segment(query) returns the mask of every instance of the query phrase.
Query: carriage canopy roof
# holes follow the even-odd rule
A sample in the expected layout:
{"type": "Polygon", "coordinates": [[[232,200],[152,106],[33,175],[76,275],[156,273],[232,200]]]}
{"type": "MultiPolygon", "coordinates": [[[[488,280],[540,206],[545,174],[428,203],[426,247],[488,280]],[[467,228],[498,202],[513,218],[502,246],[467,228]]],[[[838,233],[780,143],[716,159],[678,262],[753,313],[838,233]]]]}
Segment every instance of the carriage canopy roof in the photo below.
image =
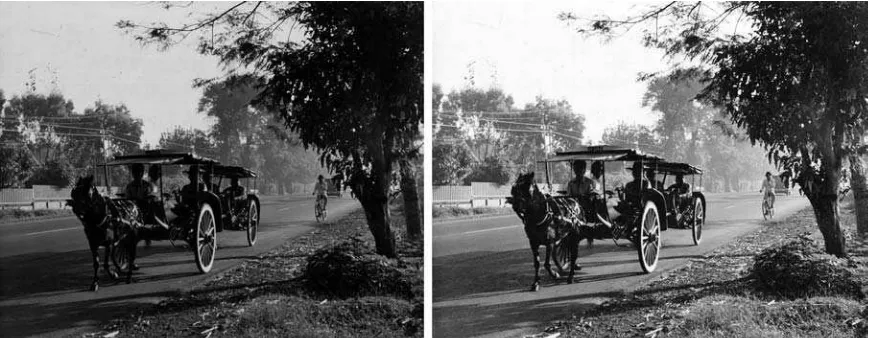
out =
{"type": "Polygon", "coordinates": [[[658,172],[663,172],[671,174],[676,174],[691,175],[702,174],[703,170],[699,168],[686,163],[666,162],[656,162],[658,163],[647,165],[645,167],[654,169],[658,172]]]}
{"type": "Polygon", "coordinates": [[[159,149],[157,150],[149,150],[139,154],[117,156],[110,162],[105,165],[112,166],[134,164],[138,163],[143,164],[178,165],[216,165],[220,162],[209,158],[198,156],[193,153],[159,149]]]}
{"type": "Polygon", "coordinates": [[[580,160],[583,161],[643,161],[645,162],[664,161],[662,158],[652,154],[648,154],[635,149],[605,145],[600,145],[596,146],[584,146],[570,151],[558,152],[552,157],[545,162],[574,161],[580,160]]]}
{"type": "Polygon", "coordinates": [[[213,168],[213,172],[215,176],[219,176],[231,178],[256,178],[258,174],[246,168],[238,166],[230,166],[218,165],[213,168]]]}

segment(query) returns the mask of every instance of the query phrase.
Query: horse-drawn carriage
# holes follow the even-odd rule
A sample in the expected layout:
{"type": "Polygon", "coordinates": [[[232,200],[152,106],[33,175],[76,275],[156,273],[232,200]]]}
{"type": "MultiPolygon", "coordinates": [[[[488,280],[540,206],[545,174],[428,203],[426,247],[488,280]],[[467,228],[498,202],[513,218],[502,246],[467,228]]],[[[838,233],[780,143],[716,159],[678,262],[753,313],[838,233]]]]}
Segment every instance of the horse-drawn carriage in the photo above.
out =
{"type": "MultiPolygon", "coordinates": [[[[159,185],[144,198],[135,199],[120,192],[111,197],[99,194],[94,176],[80,178],[72,192],[72,198],[69,203],[83,224],[94,257],[95,271],[93,290],[97,289],[97,276],[98,258],[96,252],[98,246],[107,246],[107,258],[104,264],[110,274],[117,275],[108,268],[109,257],[119,271],[127,270],[129,283],[135,266],[136,244],[139,240],[169,240],[174,246],[177,241],[185,243],[193,250],[196,267],[202,273],[208,273],[213,266],[217,245],[217,233],[227,229],[246,230],[249,245],[255,244],[260,212],[260,203],[255,190],[247,194],[237,203],[230,197],[220,192],[220,181],[224,178],[236,179],[255,178],[256,174],[242,167],[222,166],[215,160],[185,152],[153,150],[139,154],[116,156],[112,161],[102,165],[104,173],[104,183],[108,192],[110,187],[108,167],[129,166],[140,171],[138,175],[141,181],[143,167],[149,166],[149,178],[152,182],[159,181],[159,185]],[[164,191],[163,170],[164,166],[187,166],[188,184],[171,194],[164,191]],[[214,184],[212,177],[219,178],[218,184],[214,184]]],[[[139,182],[140,186],[153,184],[139,182]]]]}
{"type": "MultiPolygon", "coordinates": [[[[511,202],[515,211],[523,221],[534,253],[537,267],[537,246],[546,244],[549,257],[551,252],[557,273],[570,272],[568,282],[572,281],[577,254],[577,246],[582,239],[592,240],[609,238],[614,240],[627,239],[634,245],[642,270],[646,273],[653,272],[658,263],[662,231],[672,227],[687,227],[693,230],[693,239],[696,245],[700,242],[705,216],[706,201],[702,193],[695,188],[689,187],[682,189],[664,189],[661,182],[644,183],[644,171],[652,171],[658,174],[681,176],[691,175],[694,183],[694,176],[703,174],[701,170],[689,164],[666,162],[663,158],[634,149],[608,146],[588,146],[573,151],[559,152],[540,163],[544,166],[546,189],[540,189],[534,182],[534,173],[530,177],[521,175],[512,189],[511,202]],[[567,196],[565,191],[553,191],[551,181],[551,165],[560,162],[572,163],[576,161],[600,162],[600,181],[604,195],[582,196],[567,196]],[[605,164],[614,162],[626,162],[635,162],[631,168],[633,179],[638,182],[629,189],[618,187],[608,190],[605,164]],[[554,227],[547,236],[540,232],[544,226],[554,227]],[[548,190],[554,194],[544,194],[540,190],[548,190]]],[[[536,282],[532,289],[538,286],[536,270],[536,282]]],[[[544,267],[549,266],[548,256],[544,267]]],[[[547,271],[555,277],[554,271],[547,271]]]]}
{"type": "MultiPolygon", "coordinates": [[[[224,229],[237,230],[245,230],[249,246],[253,246],[256,242],[257,238],[257,233],[260,217],[260,202],[257,189],[247,189],[246,193],[240,194],[240,196],[233,196],[232,191],[235,186],[231,185],[224,193],[219,194],[222,205],[222,210],[227,210],[222,215],[224,229]]],[[[224,179],[232,181],[241,180],[253,181],[255,188],[256,184],[257,173],[243,167],[218,165],[213,168],[214,177],[218,179],[216,186],[221,187],[224,179]]],[[[251,184],[245,184],[245,186],[251,186],[251,184]]],[[[245,190],[240,188],[239,191],[245,190]]]]}

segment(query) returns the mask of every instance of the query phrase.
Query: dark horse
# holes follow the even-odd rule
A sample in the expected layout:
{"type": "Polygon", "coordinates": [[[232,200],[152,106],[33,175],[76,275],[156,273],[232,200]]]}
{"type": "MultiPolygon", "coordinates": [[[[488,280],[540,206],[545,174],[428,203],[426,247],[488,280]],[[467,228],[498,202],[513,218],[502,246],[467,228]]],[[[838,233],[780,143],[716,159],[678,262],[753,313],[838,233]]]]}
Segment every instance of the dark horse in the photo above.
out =
{"type": "MultiPolygon", "coordinates": [[[[580,205],[576,200],[568,198],[557,199],[542,193],[534,182],[534,173],[520,174],[511,190],[511,196],[508,202],[512,204],[512,208],[522,221],[534,257],[535,279],[530,291],[537,291],[540,287],[540,270],[539,247],[544,244],[546,251],[544,266],[550,276],[555,279],[559,277],[559,273],[551,268],[550,262],[554,246],[564,240],[569,248],[570,258],[570,270],[567,280],[568,285],[573,283],[579,242],[585,238],[591,246],[593,237],[588,233],[583,211],[580,205]]],[[[554,257],[553,262],[558,264],[554,257]]]]}
{"type": "Polygon", "coordinates": [[[104,268],[112,278],[118,278],[118,274],[109,268],[110,257],[117,254],[126,256],[127,262],[127,283],[132,283],[132,272],[135,268],[136,247],[138,240],[138,232],[137,228],[140,223],[139,211],[133,202],[124,200],[114,200],[100,195],[95,187],[93,175],[78,179],[71,193],[71,199],[67,202],[72,208],[74,213],[82,222],[93,258],[94,276],[91,287],[91,291],[97,291],[98,287],[99,256],[97,251],[101,245],[106,248],[105,253],[104,268]],[[111,252],[114,250],[123,250],[120,252],[111,252]]]}

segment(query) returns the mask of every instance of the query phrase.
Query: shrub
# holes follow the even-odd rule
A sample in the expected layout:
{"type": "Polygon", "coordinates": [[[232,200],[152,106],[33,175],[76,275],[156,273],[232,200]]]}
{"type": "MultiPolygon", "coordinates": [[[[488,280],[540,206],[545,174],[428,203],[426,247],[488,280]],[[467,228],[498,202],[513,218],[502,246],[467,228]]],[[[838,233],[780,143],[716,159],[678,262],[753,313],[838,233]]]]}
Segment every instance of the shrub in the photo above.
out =
{"type": "Polygon", "coordinates": [[[755,261],[752,270],[752,275],[759,283],[762,290],[787,298],[803,298],[816,296],[839,295],[860,299],[865,298],[862,288],[863,281],[848,268],[848,260],[839,258],[828,254],[814,241],[807,236],[802,236],[800,240],[795,240],[782,245],[766,249],[755,257],[755,261]]]}
{"type": "Polygon", "coordinates": [[[308,257],[304,275],[309,286],[318,291],[322,291],[341,298],[386,295],[393,295],[401,298],[412,299],[416,297],[422,297],[423,284],[420,275],[411,269],[400,267],[398,262],[376,254],[373,249],[361,240],[354,239],[332,246],[319,249],[313,255],[308,257]]]}

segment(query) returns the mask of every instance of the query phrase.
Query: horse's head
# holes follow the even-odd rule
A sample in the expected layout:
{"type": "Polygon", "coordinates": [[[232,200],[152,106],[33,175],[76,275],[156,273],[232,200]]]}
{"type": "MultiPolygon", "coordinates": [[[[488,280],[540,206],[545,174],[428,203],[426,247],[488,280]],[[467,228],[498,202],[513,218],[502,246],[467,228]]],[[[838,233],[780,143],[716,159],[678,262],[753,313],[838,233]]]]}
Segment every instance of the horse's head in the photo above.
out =
{"type": "Polygon", "coordinates": [[[534,178],[534,172],[524,174],[520,174],[511,189],[511,196],[509,200],[513,209],[524,222],[528,220],[536,222],[546,216],[547,208],[546,196],[541,192],[535,183],[534,178]]]}
{"type": "Polygon", "coordinates": [[[78,178],[74,187],[71,192],[71,199],[66,202],[71,206],[75,215],[86,225],[96,225],[102,223],[108,215],[107,206],[104,199],[98,192],[94,183],[94,177],[91,175],[78,178]]]}

